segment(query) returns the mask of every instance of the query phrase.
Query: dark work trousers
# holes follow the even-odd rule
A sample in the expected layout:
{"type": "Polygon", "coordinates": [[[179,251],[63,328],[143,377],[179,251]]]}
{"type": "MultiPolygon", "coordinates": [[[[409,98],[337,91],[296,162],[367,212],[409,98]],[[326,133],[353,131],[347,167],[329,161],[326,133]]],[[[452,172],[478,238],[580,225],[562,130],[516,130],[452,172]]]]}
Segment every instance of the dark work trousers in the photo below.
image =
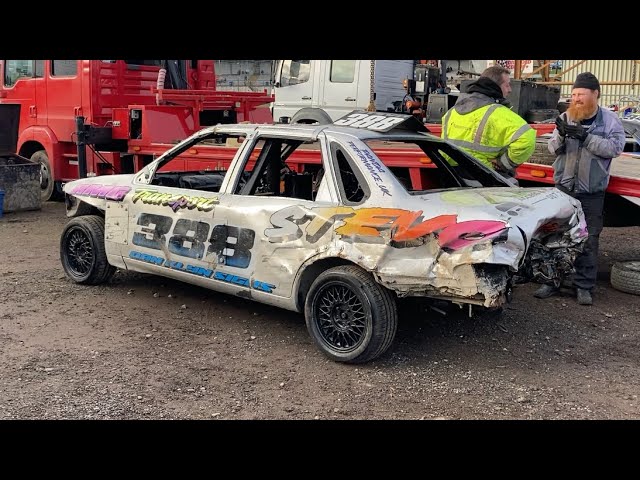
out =
{"type": "Polygon", "coordinates": [[[583,247],[582,253],[576,258],[575,265],[575,273],[573,279],[573,283],[575,287],[591,291],[596,285],[598,266],[599,236],[603,228],[603,209],[605,196],[604,192],[591,194],[569,192],[561,188],[561,189],[581,202],[587,225],[588,234],[588,238],[583,247]]]}

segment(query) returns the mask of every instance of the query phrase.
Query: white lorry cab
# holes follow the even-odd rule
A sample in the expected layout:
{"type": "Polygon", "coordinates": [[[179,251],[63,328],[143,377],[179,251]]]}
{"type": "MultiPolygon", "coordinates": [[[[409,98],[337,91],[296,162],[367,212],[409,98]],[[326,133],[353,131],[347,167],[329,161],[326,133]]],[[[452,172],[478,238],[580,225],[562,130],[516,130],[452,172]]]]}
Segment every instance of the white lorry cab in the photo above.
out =
{"type": "Polygon", "coordinates": [[[392,112],[398,109],[407,93],[402,81],[414,77],[414,60],[278,60],[274,69],[273,90],[275,97],[272,114],[275,122],[288,123],[328,124],[354,110],[366,110],[373,99],[376,111],[392,112]]]}

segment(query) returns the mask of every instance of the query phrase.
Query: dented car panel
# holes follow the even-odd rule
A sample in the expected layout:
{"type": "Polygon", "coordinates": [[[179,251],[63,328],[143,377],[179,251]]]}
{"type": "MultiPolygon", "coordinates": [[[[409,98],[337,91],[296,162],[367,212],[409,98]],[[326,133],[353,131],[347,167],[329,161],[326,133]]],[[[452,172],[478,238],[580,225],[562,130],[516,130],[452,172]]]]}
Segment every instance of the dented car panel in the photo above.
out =
{"type": "Polygon", "coordinates": [[[392,343],[398,324],[397,298],[415,296],[484,308],[496,308],[511,300],[513,285],[517,281],[542,281],[557,285],[573,268],[574,260],[588,234],[580,202],[554,188],[519,188],[457,147],[429,134],[415,116],[356,111],[330,125],[220,125],[204,129],[174,146],[136,174],[88,178],[69,182],[64,187],[69,220],[61,235],[61,261],[67,277],[79,284],[99,284],[108,281],[116,268],[168,277],[210,289],[304,313],[307,329],[318,348],[334,361],[362,364],[383,354],[392,343]],[[179,154],[207,142],[221,143],[242,139],[226,172],[198,163],[192,171],[179,154]],[[405,152],[424,168],[401,169],[385,163],[385,151],[405,152]],[[297,151],[314,162],[290,161],[297,151]]]}

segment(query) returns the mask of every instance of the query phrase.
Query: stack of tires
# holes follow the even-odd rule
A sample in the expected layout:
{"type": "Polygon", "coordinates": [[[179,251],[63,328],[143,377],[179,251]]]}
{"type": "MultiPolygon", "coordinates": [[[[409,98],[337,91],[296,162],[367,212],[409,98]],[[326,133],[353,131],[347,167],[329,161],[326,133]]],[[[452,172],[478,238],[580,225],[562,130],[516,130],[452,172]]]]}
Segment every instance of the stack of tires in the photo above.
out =
{"type": "Polygon", "coordinates": [[[623,292],[638,295],[640,295],[640,260],[619,262],[612,265],[610,277],[611,285],[616,289],[623,292]]]}

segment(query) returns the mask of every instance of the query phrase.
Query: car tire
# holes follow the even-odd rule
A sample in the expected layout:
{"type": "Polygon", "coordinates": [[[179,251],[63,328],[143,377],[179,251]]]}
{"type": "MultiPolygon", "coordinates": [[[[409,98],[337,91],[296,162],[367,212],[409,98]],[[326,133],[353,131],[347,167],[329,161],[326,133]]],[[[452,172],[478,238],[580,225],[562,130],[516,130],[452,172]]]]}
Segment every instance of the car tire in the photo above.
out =
{"type": "Polygon", "coordinates": [[[30,158],[31,161],[40,164],[40,181],[41,201],[44,202],[51,200],[55,192],[55,184],[51,167],[46,150],[38,150],[30,158]]]}
{"type": "Polygon", "coordinates": [[[104,239],[104,220],[101,216],[90,215],[74,218],[68,222],[62,233],[60,243],[60,257],[66,276],[76,283],[94,285],[107,282],[115,272],[116,268],[108,263],[106,255],[104,239]]]}
{"type": "Polygon", "coordinates": [[[370,274],[356,266],[349,265],[330,268],[319,275],[312,285],[305,301],[305,315],[307,328],[311,337],[323,353],[334,361],[348,363],[362,363],[375,359],[384,353],[392,343],[396,333],[398,318],[395,297],[389,290],[376,282],[370,274]]]}
{"type": "Polygon", "coordinates": [[[624,262],[617,262],[612,265],[610,277],[611,285],[616,289],[623,292],[638,295],[640,295],[640,261],[628,261],[624,262]]]}

